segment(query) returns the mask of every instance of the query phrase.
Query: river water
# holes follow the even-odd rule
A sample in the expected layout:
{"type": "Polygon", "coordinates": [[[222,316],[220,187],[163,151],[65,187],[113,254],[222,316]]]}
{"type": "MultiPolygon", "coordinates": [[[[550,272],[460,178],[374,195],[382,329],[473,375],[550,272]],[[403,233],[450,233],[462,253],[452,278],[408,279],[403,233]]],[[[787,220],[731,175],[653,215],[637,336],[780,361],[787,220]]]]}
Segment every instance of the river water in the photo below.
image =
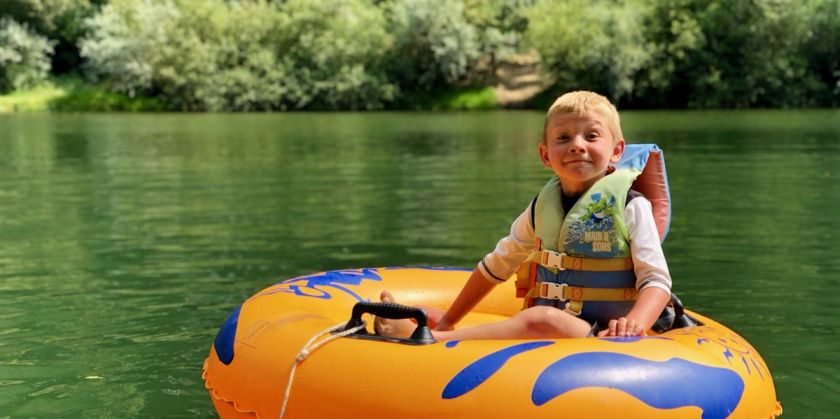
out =
{"type": "MultiPolygon", "coordinates": [[[[201,367],[219,327],[235,307],[258,290],[287,278],[324,270],[377,266],[439,265],[470,268],[508,232],[510,222],[525,208],[550,175],[537,156],[543,114],[535,112],[492,112],[488,113],[357,113],[82,115],[0,115],[0,418],[81,417],[212,417],[216,414],[201,378],[201,367]]],[[[664,246],[677,293],[687,307],[723,322],[751,342],[767,361],[786,415],[791,418],[831,418],[840,407],[840,368],[835,360],[840,344],[836,325],[840,312],[835,294],[840,286],[840,217],[840,111],[789,111],[625,112],[621,118],[628,143],[654,142],[664,149],[674,208],[671,227],[664,246]]]]}

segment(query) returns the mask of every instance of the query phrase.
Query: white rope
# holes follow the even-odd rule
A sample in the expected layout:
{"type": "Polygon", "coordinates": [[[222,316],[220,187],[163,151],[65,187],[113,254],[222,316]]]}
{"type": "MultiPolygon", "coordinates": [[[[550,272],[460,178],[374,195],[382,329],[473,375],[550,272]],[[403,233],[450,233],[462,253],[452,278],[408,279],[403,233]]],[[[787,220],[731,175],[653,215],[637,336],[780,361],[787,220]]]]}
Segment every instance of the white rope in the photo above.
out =
{"type": "Polygon", "coordinates": [[[324,335],[343,329],[346,325],[346,322],[329,328],[315,335],[305,344],[296,357],[292,366],[287,384],[279,418],[282,419],[284,416],[295,371],[298,365],[308,357],[313,352],[322,346],[332,341],[356,332],[366,327],[367,321],[362,319],[362,324],[353,328],[341,332],[333,335],[317,343],[312,343],[324,335]]]}

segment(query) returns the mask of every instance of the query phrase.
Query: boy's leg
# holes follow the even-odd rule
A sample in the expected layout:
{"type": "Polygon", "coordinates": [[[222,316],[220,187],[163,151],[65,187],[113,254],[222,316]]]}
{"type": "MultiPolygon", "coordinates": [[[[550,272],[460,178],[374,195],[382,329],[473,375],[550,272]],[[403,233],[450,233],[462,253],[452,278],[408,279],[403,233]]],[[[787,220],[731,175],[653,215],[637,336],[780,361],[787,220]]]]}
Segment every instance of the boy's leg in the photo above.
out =
{"type": "Polygon", "coordinates": [[[524,310],[503,321],[449,331],[433,331],[433,336],[439,341],[452,340],[499,339],[547,339],[585,337],[591,332],[592,325],[559,309],[549,306],[536,306],[524,310]]]}
{"type": "MultiPolygon", "coordinates": [[[[456,340],[497,339],[547,339],[577,337],[585,337],[589,335],[592,325],[557,308],[548,306],[536,306],[521,311],[510,318],[499,322],[448,331],[432,331],[434,338],[439,341],[456,340]]],[[[386,319],[376,317],[374,324],[375,333],[385,336],[394,336],[405,337],[410,336],[417,326],[409,319],[396,320],[386,319]]],[[[395,302],[391,293],[386,290],[379,295],[383,302],[395,302]]],[[[438,313],[433,311],[430,317],[439,319],[442,312],[438,313]]]]}

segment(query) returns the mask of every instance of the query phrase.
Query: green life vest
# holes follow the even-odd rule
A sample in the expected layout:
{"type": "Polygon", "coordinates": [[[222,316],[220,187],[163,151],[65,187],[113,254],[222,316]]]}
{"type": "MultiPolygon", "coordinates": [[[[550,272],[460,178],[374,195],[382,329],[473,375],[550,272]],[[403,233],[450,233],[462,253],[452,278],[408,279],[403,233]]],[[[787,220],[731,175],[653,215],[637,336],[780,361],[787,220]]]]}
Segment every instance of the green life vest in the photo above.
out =
{"type": "Polygon", "coordinates": [[[544,186],[534,203],[533,214],[538,247],[518,271],[517,294],[526,298],[525,305],[551,305],[583,318],[597,321],[603,328],[609,320],[625,316],[632,308],[638,295],[635,289],[636,279],[633,269],[629,240],[624,215],[628,193],[631,188],[641,190],[651,202],[655,218],[662,240],[666,234],[670,215],[670,199],[661,150],[653,144],[627,146],[621,160],[611,173],[602,178],[583,194],[566,214],[562,205],[562,189],[559,179],[555,176],[544,186]]]}

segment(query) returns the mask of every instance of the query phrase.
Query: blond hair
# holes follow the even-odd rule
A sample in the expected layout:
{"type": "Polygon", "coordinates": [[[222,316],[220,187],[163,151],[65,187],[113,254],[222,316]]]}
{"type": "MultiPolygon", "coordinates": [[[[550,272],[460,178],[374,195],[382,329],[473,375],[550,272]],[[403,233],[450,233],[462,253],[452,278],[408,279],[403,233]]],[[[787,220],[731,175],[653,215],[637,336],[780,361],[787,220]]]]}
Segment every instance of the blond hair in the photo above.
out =
{"type": "Polygon", "coordinates": [[[547,113],[545,119],[542,143],[547,144],[546,134],[550,120],[556,115],[561,114],[572,114],[580,116],[591,114],[596,114],[606,119],[607,124],[611,134],[612,134],[614,143],[623,138],[620,125],[620,121],[618,112],[614,105],[605,97],[596,93],[587,91],[574,91],[562,95],[552,104],[547,113]]]}

